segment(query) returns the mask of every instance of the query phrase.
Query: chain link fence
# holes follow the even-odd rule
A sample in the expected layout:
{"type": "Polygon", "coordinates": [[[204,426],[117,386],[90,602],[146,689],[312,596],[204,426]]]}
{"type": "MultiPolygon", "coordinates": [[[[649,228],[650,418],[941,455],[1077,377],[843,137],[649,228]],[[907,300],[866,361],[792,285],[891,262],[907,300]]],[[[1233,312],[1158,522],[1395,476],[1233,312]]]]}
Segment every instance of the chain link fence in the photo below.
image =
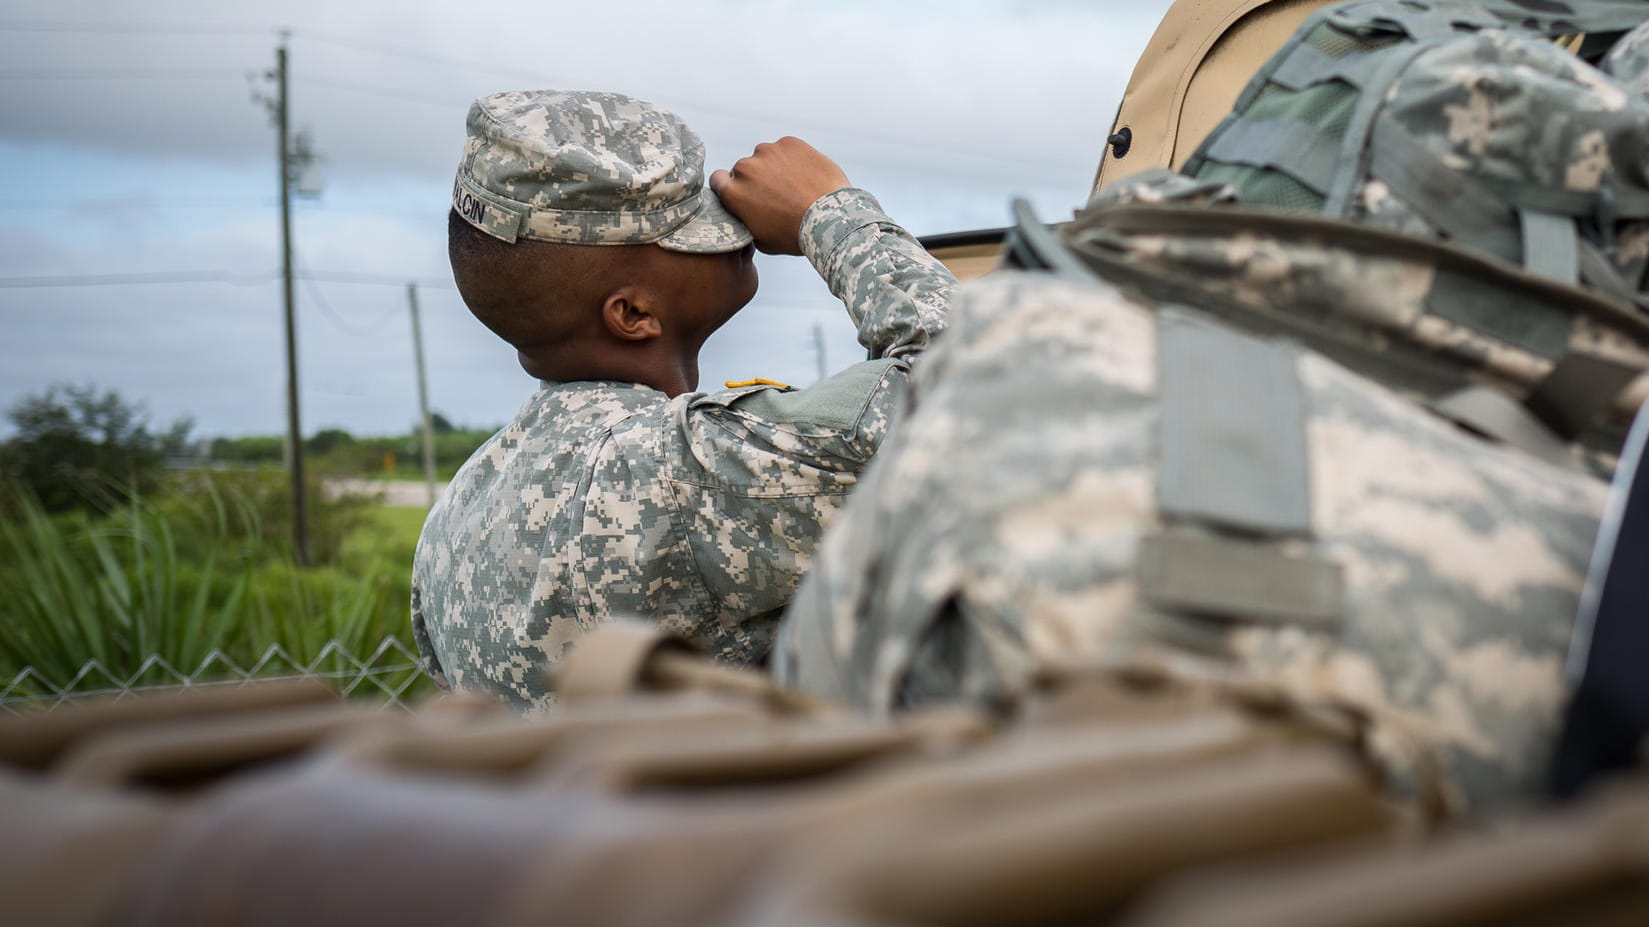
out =
{"type": "Polygon", "coordinates": [[[415,650],[397,638],[389,635],[363,656],[335,640],[327,642],[310,661],[300,660],[281,645],[271,645],[252,663],[244,666],[215,649],[193,668],[177,668],[159,655],[148,656],[135,671],[124,675],[112,672],[96,659],[87,662],[69,679],[52,679],[31,667],[24,667],[8,680],[0,680],[0,715],[15,715],[49,709],[90,699],[195,688],[244,685],[255,680],[306,678],[320,679],[349,697],[380,703],[386,708],[406,709],[419,697],[433,690],[433,684],[421,671],[415,650]]]}

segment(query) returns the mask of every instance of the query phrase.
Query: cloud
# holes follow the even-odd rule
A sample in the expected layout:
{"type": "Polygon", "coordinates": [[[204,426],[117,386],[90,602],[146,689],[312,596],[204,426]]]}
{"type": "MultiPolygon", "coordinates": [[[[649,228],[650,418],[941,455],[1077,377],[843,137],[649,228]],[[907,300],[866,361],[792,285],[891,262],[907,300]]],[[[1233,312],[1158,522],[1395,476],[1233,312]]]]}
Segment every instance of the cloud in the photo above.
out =
{"type": "MultiPolygon", "coordinates": [[[[314,128],[319,145],[341,166],[445,174],[461,142],[466,102],[486,92],[528,84],[611,88],[673,106],[730,149],[743,148],[783,131],[810,132],[840,150],[917,166],[939,160],[998,170],[1017,161],[1091,163],[1128,71],[1164,4],[962,3],[877,4],[699,3],[638,0],[619,6],[563,3],[338,4],[316,0],[228,5],[199,0],[144,5],[144,21],[197,29],[268,29],[266,36],[0,32],[0,53],[13,71],[123,71],[137,75],[123,80],[0,80],[5,138],[246,163],[266,158],[272,143],[266,113],[251,101],[246,75],[272,68],[275,27],[291,24],[293,119],[314,128]]],[[[131,5],[105,0],[76,6],[77,23],[117,28],[131,22],[131,5]]],[[[11,4],[9,21],[61,20],[61,5],[25,0],[11,4]]]]}
{"type": "MultiPolygon", "coordinates": [[[[560,3],[213,3],[183,0],[133,5],[106,0],[74,5],[12,0],[3,21],[65,21],[118,29],[134,21],[240,34],[0,30],[5,72],[53,72],[54,79],[0,79],[0,275],[30,275],[214,269],[257,274],[278,267],[273,131],[245,76],[272,66],[277,26],[291,26],[293,124],[309,127],[325,160],[326,195],[298,209],[298,258],[305,267],[444,279],[444,216],[468,100],[505,87],[562,85],[619,89],[678,109],[707,139],[712,165],[729,164],[765,138],[794,133],[816,142],[917,234],[1006,224],[1008,197],[1026,193],[1045,217],[1059,218],[1082,200],[1130,67],[1166,5],[980,0],[947,3],[631,2],[621,6],[560,3]],[[115,81],[73,75],[111,70],[128,75],[115,81]]],[[[277,432],[283,411],[278,286],[194,286],[0,291],[0,407],[55,380],[102,383],[146,399],[158,419],[194,413],[205,433],[277,432]]],[[[298,291],[306,430],[335,424],[357,430],[399,430],[416,414],[402,289],[324,283],[298,291]]],[[[762,296],[705,348],[704,384],[754,375],[805,383],[816,374],[813,325],[823,326],[833,369],[860,356],[851,324],[802,261],[762,260],[762,296]]],[[[508,349],[478,327],[449,289],[430,289],[424,303],[434,404],[451,418],[480,424],[506,419],[531,386],[508,349]]]]}

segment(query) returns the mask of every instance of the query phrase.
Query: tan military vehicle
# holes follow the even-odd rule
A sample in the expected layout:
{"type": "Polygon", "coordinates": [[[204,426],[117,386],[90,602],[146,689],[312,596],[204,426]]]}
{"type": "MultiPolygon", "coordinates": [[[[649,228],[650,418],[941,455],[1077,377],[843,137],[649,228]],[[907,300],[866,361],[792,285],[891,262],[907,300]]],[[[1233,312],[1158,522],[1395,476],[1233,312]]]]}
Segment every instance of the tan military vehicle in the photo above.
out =
{"type": "MultiPolygon", "coordinates": [[[[1173,3],[1144,51],[1125,91],[1093,184],[1093,190],[1151,168],[1181,167],[1200,143],[1228,112],[1251,75],[1275,52],[1307,16],[1335,0],[1213,0],[1173,3]]],[[[994,267],[1005,228],[931,235],[922,240],[961,280],[977,276],[994,267]]]]}

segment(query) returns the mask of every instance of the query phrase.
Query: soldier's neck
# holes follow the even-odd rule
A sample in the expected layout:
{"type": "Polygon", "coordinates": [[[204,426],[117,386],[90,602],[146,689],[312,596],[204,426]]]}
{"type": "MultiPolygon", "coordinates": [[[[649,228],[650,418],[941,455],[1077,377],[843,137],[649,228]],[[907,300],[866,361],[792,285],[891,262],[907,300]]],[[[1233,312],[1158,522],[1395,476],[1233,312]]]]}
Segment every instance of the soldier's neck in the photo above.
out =
{"type": "Polygon", "coordinates": [[[640,344],[565,346],[535,350],[518,350],[518,361],[527,373],[539,379],[560,382],[592,380],[607,380],[638,383],[660,391],[673,397],[696,389],[699,377],[697,348],[673,347],[656,339],[640,344]]]}

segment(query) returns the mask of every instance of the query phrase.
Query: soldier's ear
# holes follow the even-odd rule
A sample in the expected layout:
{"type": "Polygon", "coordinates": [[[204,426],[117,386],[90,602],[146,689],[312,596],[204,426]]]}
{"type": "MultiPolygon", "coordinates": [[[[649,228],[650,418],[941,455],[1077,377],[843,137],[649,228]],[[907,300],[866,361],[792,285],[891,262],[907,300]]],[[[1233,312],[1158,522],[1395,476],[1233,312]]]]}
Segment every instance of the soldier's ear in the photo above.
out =
{"type": "Polygon", "coordinates": [[[659,337],[662,333],[662,324],[653,309],[650,297],[639,289],[631,287],[623,287],[606,296],[601,309],[603,322],[608,332],[620,340],[637,342],[659,337]]]}

